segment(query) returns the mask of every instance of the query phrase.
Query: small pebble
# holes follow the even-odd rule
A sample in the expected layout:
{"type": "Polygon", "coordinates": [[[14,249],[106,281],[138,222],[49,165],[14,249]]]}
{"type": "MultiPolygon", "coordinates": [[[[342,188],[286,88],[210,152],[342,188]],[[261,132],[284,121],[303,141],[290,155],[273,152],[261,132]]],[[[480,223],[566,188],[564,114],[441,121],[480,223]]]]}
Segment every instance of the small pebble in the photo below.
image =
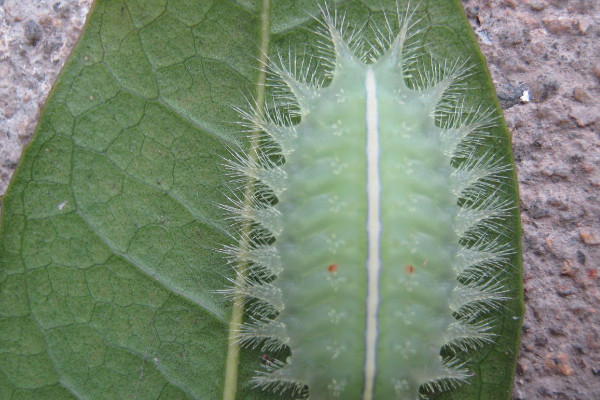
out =
{"type": "Polygon", "coordinates": [[[576,22],[572,18],[560,16],[560,17],[549,18],[545,18],[542,20],[543,24],[547,31],[554,34],[558,34],[573,33],[576,22]]]}
{"type": "Polygon", "coordinates": [[[563,264],[563,268],[561,270],[560,274],[563,276],[574,277],[576,272],[576,271],[571,265],[569,262],[565,261],[563,264]]]}
{"type": "Polygon", "coordinates": [[[540,0],[529,0],[528,4],[531,9],[535,11],[541,11],[545,9],[546,8],[546,4],[544,1],[540,0]]]}
{"type": "Polygon", "coordinates": [[[554,336],[566,336],[564,331],[562,328],[554,326],[549,328],[549,333],[554,336]]]}
{"type": "Polygon", "coordinates": [[[567,354],[560,352],[557,353],[548,353],[544,358],[544,366],[549,370],[553,372],[558,373],[565,376],[571,376],[574,372],[572,368],[569,363],[567,354]]]}
{"type": "Polygon", "coordinates": [[[25,32],[25,38],[27,39],[27,43],[34,46],[39,42],[42,36],[42,31],[38,24],[33,20],[29,20],[25,25],[24,34],[25,32]]]}
{"type": "Polygon", "coordinates": [[[600,349],[600,336],[595,332],[589,332],[586,338],[588,348],[592,350],[596,350],[600,349]]]}
{"type": "Polygon", "coordinates": [[[536,338],[535,336],[534,342],[537,347],[543,347],[547,345],[548,343],[548,339],[544,336],[537,336],[536,338]]]}
{"type": "Polygon", "coordinates": [[[600,79],[600,63],[596,64],[595,64],[592,70],[593,73],[595,77],[600,79]]]}
{"type": "Polygon", "coordinates": [[[574,106],[569,114],[569,116],[575,120],[576,124],[580,127],[584,127],[593,124],[599,117],[594,110],[590,110],[590,108],[585,106],[574,106]]]}
{"type": "Polygon", "coordinates": [[[519,375],[523,375],[529,371],[530,371],[531,363],[526,359],[520,359],[518,362],[517,367],[517,371],[519,375]]]}
{"type": "Polygon", "coordinates": [[[573,98],[577,101],[581,103],[586,103],[590,101],[591,100],[591,96],[589,94],[585,89],[581,87],[578,87],[573,90],[573,98]]]}
{"type": "MultiPolygon", "coordinates": [[[[575,289],[564,287],[566,286],[562,286],[556,289],[557,293],[557,294],[562,297],[567,297],[569,296],[577,293],[575,289]]],[[[564,335],[564,334],[561,330],[561,333],[554,333],[558,331],[555,330],[560,328],[550,327],[550,332],[554,335],[564,335]]]]}
{"type": "Polygon", "coordinates": [[[506,83],[497,87],[497,95],[500,103],[503,109],[507,109],[521,102],[521,97],[525,89],[520,86],[516,86],[509,83],[506,83]]]}
{"type": "Polygon", "coordinates": [[[544,102],[556,94],[560,86],[558,82],[557,76],[553,74],[539,75],[535,81],[531,85],[531,96],[536,102],[540,103],[544,102]]]}
{"type": "Polygon", "coordinates": [[[585,244],[596,245],[600,244],[600,237],[590,228],[581,228],[579,232],[580,236],[582,240],[585,244]]]}
{"type": "Polygon", "coordinates": [[[593,17],[588,16],[584,16],[579,20],[577,24],[578,30],[581,35],[585,35],[588,31],[591,26],[595,23],[593,17]]]}
{"type": "Polygon", "coordinates": [[[586,259],[586,257],[584,253],[579,250],[577,252],[577,258],[578,262],[582,265],[585,265],[586,259]]]}

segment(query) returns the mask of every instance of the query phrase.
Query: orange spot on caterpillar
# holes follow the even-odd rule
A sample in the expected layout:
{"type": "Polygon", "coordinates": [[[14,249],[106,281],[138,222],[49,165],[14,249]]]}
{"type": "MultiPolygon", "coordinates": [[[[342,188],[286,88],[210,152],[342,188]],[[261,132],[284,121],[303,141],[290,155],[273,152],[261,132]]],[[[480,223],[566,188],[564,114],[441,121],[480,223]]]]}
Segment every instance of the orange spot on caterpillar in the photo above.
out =
{"type": "Polygon", "coordinates": [[[588,277],[591,279],[597,279],[598,275],[598,269],[593,268],[589,268],[591,269],[588,269],[588,277]]]}
{"type": "Polygon", "coordinates": [[[412,274],[414,272],[414,268],[411,264],[407,264],[405,267],[405,271],[409,274],[412,274]]]}
{"type": "Polygon", "coordinates": [[[328,270],[330,273],[334,273],[337,272],[338,265],[334,263],[335,264],[331,264],[328,266],[328,270]]]}

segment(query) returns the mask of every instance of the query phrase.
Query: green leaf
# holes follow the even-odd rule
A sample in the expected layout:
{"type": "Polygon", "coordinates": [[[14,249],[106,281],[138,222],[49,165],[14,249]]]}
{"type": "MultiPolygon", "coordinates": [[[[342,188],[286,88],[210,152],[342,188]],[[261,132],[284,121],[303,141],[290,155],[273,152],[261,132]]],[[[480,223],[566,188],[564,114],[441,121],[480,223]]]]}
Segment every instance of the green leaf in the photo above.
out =
{"type": "MultiPolygon", "coordinates": [[[[258,65],[261,49],[300,48],[314,39],[305,28],[316,26],[310,15],[318,14],[314,0],[272,0],[268,14],[268,0],[197,0],[96,0],[83,34],[50,95],[33,140],[27,148],[3,202],[0,243],[0,398],[61,398],[220,399],[224,393],[231,304],[215,290],[224,288],[232,274],[215,248],[231,240],[216,204],[223,203],[226,181],[220,162],[243,137],[233,122],[239,119],[230,105],[244,105],[244,94],[260,92],[258,65]]],[[[520,322],[510,317],[522,315],[519,271],[511,273],[515,296],[500,318],[500,340],[476,361],[478,376],[456,394],[438,398],[471,399],[509,399],[512,382],[520,322]]],[[[427,34],[444,55],[475,61],[476,73],[469,83],[483,103],[498,107],[485,64],[457,0],[423,1],[431,27],[427,34]]],[[[271,397],[252,388],[248,378],[258,366],[258,353],[242,350],[239,377],[231,381],[239,399],[263,399],[271,397]]],[[[395,10],[395,0],[346,1],[349,22],[359,25],[371,14],[382,9],[395,10]]],[[[505,141],[497,144],[500,152],[509,152],[509,138],[502,126],[505,141]]],[[[516,211],[513,242],[518,249],[520,230],[516,211]]]]}

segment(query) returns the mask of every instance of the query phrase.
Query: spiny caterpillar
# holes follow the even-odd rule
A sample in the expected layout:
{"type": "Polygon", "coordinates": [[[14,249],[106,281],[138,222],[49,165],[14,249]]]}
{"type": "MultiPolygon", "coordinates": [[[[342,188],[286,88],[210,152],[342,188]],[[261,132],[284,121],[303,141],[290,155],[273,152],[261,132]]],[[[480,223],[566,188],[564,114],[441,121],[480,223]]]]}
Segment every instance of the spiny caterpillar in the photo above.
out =
{"type": "Polygon", "coordinates": [[[512,167],[504,158],[495,156],[489,140],[495,121],[491,110],[469,104],[464,83],[470,72],[463,62],[436,64],[416,39],[418,22],[408,13],[385,14],[385,27],[373,29],[367,41],[362,30],[350,30],[342,14],[322,5],[320,54],[312,58],[279,57],[268,64],[272,100],[265,107],[255,104],[252,111],[240,110],[246,130],[259,133],[260,146],[237,152],[225,163],[233,186],[238,189],[224,208],[236,229],[237,244],[222,249],[238,274],[233,287],[225,292],[246,304],[248,320],[237,329],[238,340],[249,347],[262,347],[262,370],[253,378],[256,386],[287,393],[294,398],[329,399],[417,399],[456,388],[473,376],[466,363],[469,354],[494,339],[492,315],[509,297],[501,276],[513,254],[503,221],[511,214],[515,203],[503,190],[512,167]]]}

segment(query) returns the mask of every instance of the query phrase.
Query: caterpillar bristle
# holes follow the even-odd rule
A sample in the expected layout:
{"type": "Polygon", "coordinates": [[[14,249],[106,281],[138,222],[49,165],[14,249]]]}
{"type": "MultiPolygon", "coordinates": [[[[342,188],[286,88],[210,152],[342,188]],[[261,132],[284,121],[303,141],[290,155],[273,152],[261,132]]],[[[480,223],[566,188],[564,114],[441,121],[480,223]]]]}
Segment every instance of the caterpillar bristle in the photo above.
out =
{"type": "Polygon", "coordinates": [[[280,212],[276,209],[261,201],[256,196],[252,196],[248,201],[243,201],[237,196],[235,192],[231,192],[231,194],[224,194],[227,200],[227,204],[219,204],[216,206],[226,213],[225,219],[231,223],[231,229],[235,232],[240,232],[243,228],[249,224],[259,226],[263,228],[255,230],[260,234],[260,241],[268,241],[271,237],[276,238],[281,234],[282,229],[280,217],[280,212]]]}
{"type": "Polygon", "coordinates": [[[281,54],[278,55],[279,61],[271,63],[269,72],[279,80],[285,84],[285,86],[271,82],[271,85],[280,90],[280,97],[292,104],[297,101],[300,112],[299,111],[300,116],[305,115],[310,112],[310,106],[317,96],[315,87],[308,83],[301,80],[295,75],[293,70],[286,68],[283,60],[281,54]],[[287,92],[286,87],[294,96],[287,96],[283,93],[287,92]]]}
{"type": "Polygon", "coordinates": [[[484,192],[479,192],[468,200],[472,200],[469,205],[464,205],[460,210],[455,221],[455,231],[460,238],[473,238],[482,237],[485,231],[492,231],[502,234],[504,230],[498,226],[498,220],[507,217],[513,208],[512,204],[508,201],[498,197],[490,196],[483,196],[484,192]]]}
{"type": "Polygon", "coordinates": [[[468,108],[464,104],[460,104],[458,108],[451,112],[446,113],[443,117],[447,119],[443,124],[441,138],[445,154],[453,158],[467,158],[473,155],[475,150],[482,145],[483,141],[490,137],[489,130],[496,125],[496,118],[493,114],[493,110],[472,107],[468,108]]]}
{"type": "Polygon", "coordinates": [[[249,178],[253,179],[257,182],[265,186],[278,196],[285,191],[285,173],[268,155],[261,153],[256,156],[256,158],[246,157],[242,153],[236,152],[231,152],[231,158],[222,164],[224,168],[228,171],[229,183],[242,188],[247,183],[249,178]]]}
{"type": "Polygon", "coordinates": [[[486,313],[492,310],[499,310],[504,302],[511,298],[507,295],[508,291],[505,286],[501,281],[485,280],[480,279],[458,286],[454,290],[453,297],[450,303],[450,308],[459,315],[478,315],[486,313]]]}
{"type": "Polygon", "coordinates": [[[236,268],[239,264],[246,265],[251,263],[254,269],[260,272],[259,275],[269,277],[277,276],[282,270],[281,261],[277,249],[269,245],[262,245],[251,248],[232,245],[224,245],[219,251],[226,256],[229,263],[236,268]]]}
{"type": "Polygon", "coordinates": [[[243,304],[247,306],[247,310],[250,314],[259,316],[259,318],[266,319],[282,311],[285,307],[281,290],[273,285],[262,280],[242,275],[239,272],[235,280],[230,278],[226,279],[232,284],[229,288],[217,291],[219,293],[231,299],[238,297],[242,297],[243,304]]]}
{"type": "Polygon", "coordinates": [[[277,320],[250,316],[249,321],[242,324],[239,328],[239,340],[242,345],[254,349],[260,347],[263,351],[276,353],[288,345],[290,339],[285,325],[277,320]]]}
{"type": "Polygon", "coordinates": [[[510,264],[510,258],[515,252],[505,243],[496,238],[490,240],[486,237],[479,237],[469,246],[463,246],[459,248],[452,266],[460,280],[465,279],[469,281],[484,279],[497,275],[506,269],[510,264]]]}
{"type": "Polygon", "coordinates": [[[259,388],[265,391],[268,391],[279,394],[289,393],[292,398],[308,398],[308,392],[305,384],[296,380],[292,377],[285,376],[286,374],[280,372],[285,370],[285,364],[277,360],[274,360],[269,367],[265,367],[266,371],[256,371],[256,376],[252,377],[252,382],[255,388],[259,388]]]}
{"type": "Polygon", "coordinates": [[[448,391],[468,382],[468,378],[472,376],[471,372],[466,368],[466,362],[456,357],[444,359],[443,365],[435,377],[431,377],[428,381],[421,385],[421,389],[419,393],[421,399],[425,400],[429,398],[428,394],[443,392],[448,391]]]}
{"type": "Polygon", "coordinates": [[[450,324],[450,325],[446,333],[446,346],[455,349],[459,351],[466,352],[482,347],[486,344],[491,342],[495,334],[491,332],[493,325],[493,321],[489,319],[479,320],[473,320],[474,316],[466,316],[450,324]]]}
{"type": "Polygon", "coordinates": [[[455,169],[451,176],[453,181],[454,193],[459,198],[472,198],[482,192],[487,192],[498,189],[506,178],[504,176],[509,170],[509,166],[501,158],[495,158],[487,152],[480,157],[473,153],[469,154],[466,160],[455,169]]]}
{"type": "Polygon", "coordinates": [[[321,36],[325,41],[332,41],[335,53],[336,66],[340,59],[356,60],[356,54],[362,53],[363,42],[361,38],[361,29],[352,29],[346,22],[346,18],[345,13],[339,13],[337,8],[330,10],[326,3],[319,5],[322,17],[321,19],[317,18],[317,22],[321,24],[323,29],[320,29],[314,32],[321,36]]]}

